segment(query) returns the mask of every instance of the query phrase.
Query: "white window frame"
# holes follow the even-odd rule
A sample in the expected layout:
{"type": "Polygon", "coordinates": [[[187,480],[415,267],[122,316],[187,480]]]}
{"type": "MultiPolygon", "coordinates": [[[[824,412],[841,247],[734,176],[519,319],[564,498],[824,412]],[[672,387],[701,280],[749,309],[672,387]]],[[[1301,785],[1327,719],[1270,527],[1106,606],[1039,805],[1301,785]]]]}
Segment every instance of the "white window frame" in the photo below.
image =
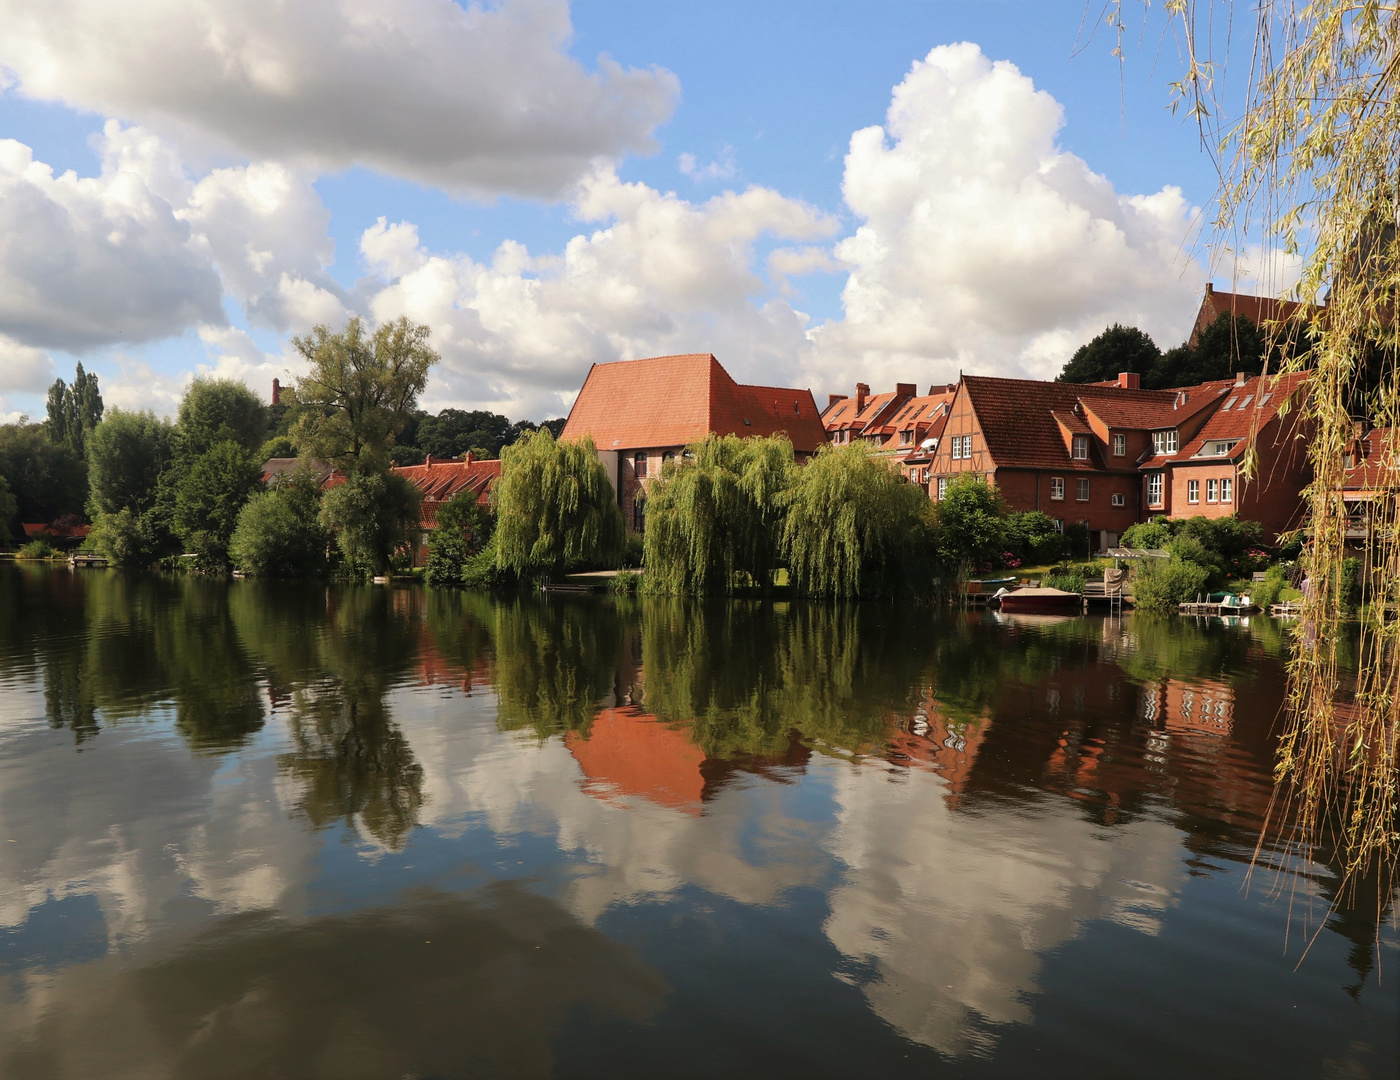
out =
{"type": "Polygon", "coordinates": [[[1177,453],[1179,449],[1179,432],[1177,428],[1153,432],[1153,450],[1155,455],[1168,455],[1177,453]]]}
{"type": "Polygon", "coordinates": [[[1219,481],[1214,478],[1208,478],[1206,482],[1206,503],[1213,504],[1218,502],[1219,481]]]}
{"type": "Polygon", "coordinates": [[[937,477],[936,487],[937,493],[937,500],[942,501],[946,496],[948,481],[948,477],[944,476],[937,477]]]}
{"type": "Polygon", "coordinates": [[[1126,505],[1126,499],[1124,493],[1113,493],[1111,496],[1111,505],[1115,507],[1122,507],[1126,505]]]}
{"type": "Polygon", "coordinates": [[[1050,480],[1050,499],[1053,501],[1063,501],[1065,496],[1065,487],[1063,477],[1056,477],[1052,476],[1050,480]]]}
{"type": "Polygon", "coordinates": [[[1149,507],[1157,508],[1164,505],[1163,482],[1163,473],[1159,471],[1149,472],[1147,477],[1148,503],[1149,507]]]}
{"type": "Polygon", "coordinates": [[[1072,458],[1075,460],[1087,460],[1089,456],[1089,439],[1087,435],[1075,434],[1072,437],[1072,458]]]}
{"type": "Polygon", "coordinates": [[[1188,504],[1199,504],[1200,500],[1200,481],[1197,479],[1190,479],[1187,483],[1187,500],[1188,504]]]}
{"type": "Polygon", "coordinates": [[[1091,495],[1089,478],[1081,477],[1076,480],[1076,501],[1089,501],[1091,495]]]}
{"type": "Polygon", "coordinates": [[[1233,503],[1233,478],[1222,478],[1220,484],[1220,503],[1233,503]]]}
{"type": "Polygon", "coordinates": [[[1053,520],[1055,531],[1060,534],[1064,534],[1064,520],[1059,518],[1054,518],[1053,520]]]}
{"type": "Polygon", "coordinates": [[[1126,456],[1126,435],[1122,433],[1115,433],[1113,436],[1113,448],[1112,452],[1114,456],[1126,456]]]}

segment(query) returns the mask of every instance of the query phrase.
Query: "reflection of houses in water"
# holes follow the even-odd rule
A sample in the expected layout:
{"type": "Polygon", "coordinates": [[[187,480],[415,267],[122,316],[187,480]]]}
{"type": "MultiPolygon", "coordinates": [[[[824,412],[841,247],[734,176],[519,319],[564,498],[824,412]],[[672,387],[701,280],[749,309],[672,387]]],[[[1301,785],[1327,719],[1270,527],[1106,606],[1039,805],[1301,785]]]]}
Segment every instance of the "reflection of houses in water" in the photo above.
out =
{"type": "Polygon", "coordinates": [[[444,685],[458,686],[466,694],[479,687],[489,687],[494,681],[493,665],[487,656],[481,655],[469,666],[451,662],[444,657],[435,646],[429,633],[425,628],[420,637],[417,673],[425,685],[431,686],[444,685]]]}
{"type": "Polygon", "coordinates": [[[592,720],[586,738],[579,730],[566,733],[563,740],[585,775],[583,789],[606,802],[630,795],[698,817],[704,805],[739,774],[750,773],[781,782],[791,770],[804,768],[811,752],[794,736],[785,754],[772,756],[742,755],[730,758],[711,758],[691,740],[688,727],[672,725],[636,706],[604,707],[592,720]]]}
{"type": "Polygon", "coordinates": [[[1234,714],[1234,688],[1226,682],[1211,679],[1191,681],[1168,678],[1145,688],[1141,716],[1150,726],[1176,733],[1199,732],[1223,736],[1231,733],[1234,714]]]}
{"type": "Polygon", "coordinates": [[[990,716],[956,720],[948,717],[931,691],[926,693],[914,715],[908,720],[896,719],[894,729],[888,741],[885,757],[895,765],[927,767],[940,774],[946,783],[946,797],[951,805],[956,806],[969,781],[979,748],[990,726],[990,716]]]}

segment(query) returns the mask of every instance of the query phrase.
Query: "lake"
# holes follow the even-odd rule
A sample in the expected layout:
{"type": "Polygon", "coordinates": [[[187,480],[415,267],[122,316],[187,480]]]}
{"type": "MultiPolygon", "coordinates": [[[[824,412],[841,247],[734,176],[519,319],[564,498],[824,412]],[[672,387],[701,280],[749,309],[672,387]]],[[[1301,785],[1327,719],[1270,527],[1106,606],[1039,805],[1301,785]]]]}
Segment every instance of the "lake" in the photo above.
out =
{"type": "Polygon", "coordinates": [[[1233,626],[1144,617],[1055,619],[860,605],[489,596],[422,589],[204,580],[0,564],[0,1077],[19,1078],[234,1077],[1388,1077],[1400,1072],[1400,947],[1393,902],[1368,881],[1340,904],[1335,858],[1322,851],[1280,876],[1280,854],[1267,845],[1249,872],[1270,796],[1275,725],[1284,694],[1284,634],[1269,619],[1233,626]]]}

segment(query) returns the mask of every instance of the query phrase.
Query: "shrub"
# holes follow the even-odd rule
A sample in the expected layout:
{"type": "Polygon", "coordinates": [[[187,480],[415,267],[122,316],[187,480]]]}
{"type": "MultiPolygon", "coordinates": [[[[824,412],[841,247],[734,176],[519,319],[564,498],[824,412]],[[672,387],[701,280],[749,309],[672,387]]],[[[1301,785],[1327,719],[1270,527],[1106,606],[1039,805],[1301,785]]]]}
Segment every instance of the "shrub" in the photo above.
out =
{"type": "Polygon", "coordinates": [[[160,545],[156,535],[157,531],[149,515],[141,515],[128,507],[113,513],[99,513],[91,534],[94,547],[105,555],[113,565],[120,567],[142,567],[150,565],[159,553],[160,545]]]}
{"type": "Polygon", "coordinates": [[[1025,563],[1038,564],[1051,564],[1065,555],[1064,538],[1055,527],[1054,519],[1038,510],[1008,514],[1005,520],[1005,535],[1009,552],[1017,561],[1013,561],[1003,556],[1005,566],[1012,567],[1025,563]]]}
{"type": "Polygon", "coordinates": [[[1005,521],[1004,506],[998,492],[987,484],[981,476],[967,474],[951,480],[936,508],[937,541],[939,554],[947,565],[960,567],[963,572],[995,565],[1005,547],[1005,521]]]}
{"type": "Polygon", "coordinates": [[[1042,580],[1043,587],[1058,589],[1066,592],[1083,593],[1086,585],[1086,578],[1082,572],[1068,572],[1066,573],[1052,573],[1045,576],[1042,580]]]}
{"type": "Polygon", "coordinates": [[[1266,570],[1264,581],[1251,583],[1250,595],[1253,602],[1266,613],[1274,604],[1279,603],[1282,594],[1287,585],[1287,580],[1284,569],[1280,566],[1273,566],[1266,570]]]}
{"type": "Polygon", "coordinates": [[[1120,541],[1122,546],[1139,549],[1162,550],[1167,549],[1175,535],[1174,525],[1167,519],[1159,517],[1148,522],[1133,525],[1123,533],[1120,541]]]}
{"type": "Polygon", "coordinates": [[[484,548],[478,553],[465,560],[461,579],[463,584],[468,587],[484,589],[503,589],[513,587],[518,581],[518,576],[513,572],[498,566],[497,538],[494,534],[484,548]]]}
{"type": "Polygon", "coordinates": [[[621,562],[623,568],[638,568],[642,566],[644,561],[644,540],[643,535],[629,532],[624,539],[623,552],[621,562]]]}
{"type": "Polygon", "coordinates": [[[328,490],[322,498],[320,516],[321,525],[335,532],[337,545],[344,559],[345,569],[350,575],[365,577],[384,574],[388,568],[392,554],[409,540],[419,525],[419,493],[411,483],[399,474],[354,475],[344,483],[328,490]]]}
{"type": "Polygon", "coordinates": [[[244,506],[229,545],[234,564],[243,572],[260,576],[279,577],[315,576],[325,572],[329,536],[319,521],[320,493],[315,476],[301,472],[270,490],[256,495],[244,506]]]}
{"type": "Polygon", "coordinates": [[[1340,601],[1343,610],[1353,611],[1360,607],[1363,597],[1361,560],[1354,556],[1345,559],[1342,564],[1339,587],[1340,601]]]}
{"type": "Polygon", "coordinates": [[[609,589],[611,593],[619,595],[632,595],[637,594],[643,575],[625,570],[619,572],[610,582],[609,589]]]}
{"type": "Polygon", "coordinates": [[[1063,539],[1065,553],[1069,558],[1086,559],[1091,555],[1091,538],[1089,528],[1081,523],[1069,523],[1065,526],[1063,539]]]}
{"type": "Polygon", "coordinates": [[[1142,573],[1134,582],[1133,601],[1136,609],[1145,611],[1174,612],[1180,603],[1193,599],[1207,591],[1211,571],[1194,563],[1174,559],[1165,566],[1154,566],[1142,573]]]}
{"type": "Polygon", "coordinates": [[[1206,569],[1209,574],[1208,588],[1219,588],[1226,582],[1227,574],[1218,555],[1194,536],[1183,534],[1177,536],[1168,547],[1173,562],[1189,562],[1206,569]]]}
{"type": "Polygon", "coordinates": [[[427,540],[428,553],[424,571],[424,581],[431,586],[461,585],[467,560],[482,550],[490,539],[493,523],[489,510],[481,504],[477,496],[470,491],[461,491],[437,508],[435,525],[427,540]]]}
{"type": "Polygon", "coordinates": [[[45,539],[36,539],[23,545],[16,554],[16,559],[27,560],[41,560],[48,559],[57,554],[56,549],[45,539]]]}

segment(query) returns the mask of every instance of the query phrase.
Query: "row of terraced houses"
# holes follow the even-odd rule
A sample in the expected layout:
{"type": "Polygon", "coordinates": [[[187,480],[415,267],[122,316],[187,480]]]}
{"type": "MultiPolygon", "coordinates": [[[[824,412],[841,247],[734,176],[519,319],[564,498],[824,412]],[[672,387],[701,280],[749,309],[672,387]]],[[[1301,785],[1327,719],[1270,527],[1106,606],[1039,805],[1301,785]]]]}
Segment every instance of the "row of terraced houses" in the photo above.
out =
{"type": "MultiPolygon", "coordinates": [[[[866,443],[895,461],[906,477],[938,501],[956,476],[979,475],[1001,492],[1010,510],[1042,510],[1060,525],[1083,524],[1097,550],[1115,547],[1126,528],[1149,517],[1238,516],[1262,522],[1267,541],[1301,524],[1304,488],[1312,478],[1307,453],[1310,433],[1297,405],[1307,390],[1306,374],[1249,376],[1167,390],[1142,389],[1134,373],[1106,383],[1074,384],[965,375],[956,383],[932,384],[925,395],[911,382],[875,394],[862,382],[851,395],[831,394],[821,409],[809,390],[738,384],[713,355],[703,353],[597,364],[591,369],[567,421],[562,438],[592,437],[613,481],[629,529],[643,530],[647,487],[663,465],[709,434],[764,435],[786,432],[800,461],[825,444],[866,443]]],[[[1345,496],[1362,513],[1379,488],[1395,486],[1390,470],[1382,477],[1376,465],[1392,431],[1359,429],[1345,496]]],[[[1260,320],[1277,316],[1279,303],[1207,288],[1192,336],[1226,309],[1260,320]]]]}

